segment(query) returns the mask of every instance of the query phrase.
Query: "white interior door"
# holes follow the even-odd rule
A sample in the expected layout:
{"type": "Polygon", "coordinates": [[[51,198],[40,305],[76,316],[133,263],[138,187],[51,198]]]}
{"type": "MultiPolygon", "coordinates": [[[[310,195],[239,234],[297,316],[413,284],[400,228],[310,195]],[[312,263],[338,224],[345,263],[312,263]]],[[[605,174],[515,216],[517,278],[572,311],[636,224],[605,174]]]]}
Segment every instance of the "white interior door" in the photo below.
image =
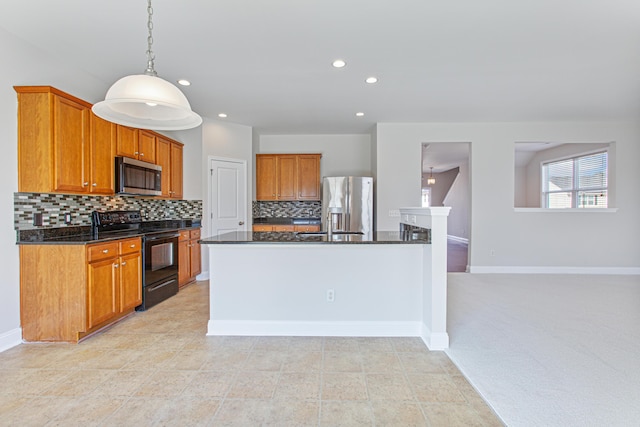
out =
{"type": "Polygon", "coordinates": [[[241,160],[225,159],[212,159],[210,163],[210,174],[211,226],[212,235],[216,235],[236,231],[246,231],[247,225],[246,162],[241,160]]]}

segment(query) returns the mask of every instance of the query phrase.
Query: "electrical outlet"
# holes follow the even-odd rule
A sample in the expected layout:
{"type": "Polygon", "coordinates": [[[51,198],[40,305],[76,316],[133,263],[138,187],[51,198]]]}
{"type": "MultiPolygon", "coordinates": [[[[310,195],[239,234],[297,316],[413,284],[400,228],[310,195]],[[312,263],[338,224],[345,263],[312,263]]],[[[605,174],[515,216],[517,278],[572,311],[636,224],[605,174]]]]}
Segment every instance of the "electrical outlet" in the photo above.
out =
{"type": "Polygon", "coordinates": [[[335,297],[335,293],[333,289],[328,289],[326,295],[327,302],[334,302],[335,297]]]}
{"type": "Polygon", "coordinates": [[[43,217],[42,213],[38,212],[37,212],[33,214],[33,225],[36,226],[42,226],[43,224],[43,217]]]}
{"type": "Polygon", "coordinates": [[[71,224],[71,214],[69,213],[65,213],[64,216],[64,223],[68,225],[69,224],[71,224]]]}
{"type": "Polygon", "coordinates": [[[495,251],[496,250],[492,249],[489,251],[489,255],[492,257],[496,256],[495,255],[495,251]]]}

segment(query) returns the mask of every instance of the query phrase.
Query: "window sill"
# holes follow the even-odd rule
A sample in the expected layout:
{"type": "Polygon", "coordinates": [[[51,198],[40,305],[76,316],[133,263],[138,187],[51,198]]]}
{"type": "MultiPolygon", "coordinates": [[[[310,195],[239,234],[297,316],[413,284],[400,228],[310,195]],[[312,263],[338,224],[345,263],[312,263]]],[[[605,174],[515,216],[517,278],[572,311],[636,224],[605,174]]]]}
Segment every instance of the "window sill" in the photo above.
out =
{"type": "Polygon", "coordinates": [[[613,213],[617,212],[618,208],[572,208],[560,209],[538,208],[521,208],[515,207],[513,212],[520,213],[613,213]]]}

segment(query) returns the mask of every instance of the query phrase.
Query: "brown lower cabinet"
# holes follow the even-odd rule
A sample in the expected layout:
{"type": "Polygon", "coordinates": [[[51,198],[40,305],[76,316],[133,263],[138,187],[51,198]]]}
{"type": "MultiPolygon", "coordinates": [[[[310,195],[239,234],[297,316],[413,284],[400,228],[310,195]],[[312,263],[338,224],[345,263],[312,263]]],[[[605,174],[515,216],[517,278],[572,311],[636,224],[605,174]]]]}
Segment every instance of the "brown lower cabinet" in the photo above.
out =
{"type": "Polygon", "coordinates": [[[58,341],[75,342],[132,312],[142,301],[142,263],[140,238],[131,238],[89,245],[20,245],[21,320],[23,339],[27,341],[58,341]]]}
{"type": "Polygon", "coordinates": [[[178,270],[178,279],[179,287],[183,287],[195,280],[197,275],[201,272],[201,247],[198,241],[200,239],[201,229],[189,229],[181,230],[179,240],[178,248],[179,253],[178,270]]]}

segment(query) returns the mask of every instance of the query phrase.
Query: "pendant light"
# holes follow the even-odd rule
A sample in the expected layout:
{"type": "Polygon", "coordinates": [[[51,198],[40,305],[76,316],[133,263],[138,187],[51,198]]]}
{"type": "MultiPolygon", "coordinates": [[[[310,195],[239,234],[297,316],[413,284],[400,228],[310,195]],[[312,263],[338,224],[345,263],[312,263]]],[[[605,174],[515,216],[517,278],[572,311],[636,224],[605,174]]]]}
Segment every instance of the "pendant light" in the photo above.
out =
{"type": "Polygon", "coordinates": [[[431,185],[435,184],[436,181],[434,177],[433,176],[433,167],[429,168],[431,169],[430,175],[427,179],[427,185],[431,185]]]}
{"type": "Polygon", "coordinates": [[[153,11],[150,0],[148,0],[148,31],[147,68],[143,74],[125,76],[114,83],[107,92],[104,100],[93,105],[92,110],[96,115],[108,121],[127,126],[145,129],[164,130],[178,130],[194,128],[202,124],[202,119],[197,113],[193,112],[185,95],[175,86],[169,82],[157,76],[154,66],[155,57],[152,50],[153,39],[152,34],[153,24],[152,19],[153,11]]]}

